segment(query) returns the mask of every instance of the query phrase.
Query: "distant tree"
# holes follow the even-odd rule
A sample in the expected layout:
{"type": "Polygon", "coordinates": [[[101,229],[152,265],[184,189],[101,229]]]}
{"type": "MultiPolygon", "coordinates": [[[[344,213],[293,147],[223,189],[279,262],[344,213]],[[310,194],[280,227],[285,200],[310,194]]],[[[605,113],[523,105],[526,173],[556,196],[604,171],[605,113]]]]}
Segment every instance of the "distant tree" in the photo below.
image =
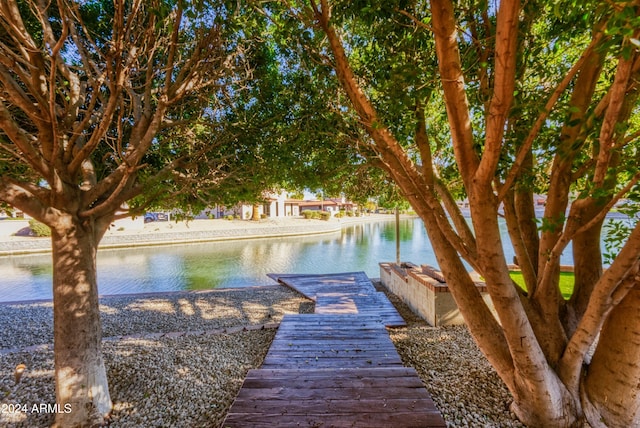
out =
{"type": "Polygon", "coordinates": [[[56,403],[71,406],[72,412],[56,414],[57,427],[99,426],[112,407],[101,349],[101,334],[96,276],[96,249],[114,218],[131,214],[126,206],[140,212],[155,199],[170,193],[184,203],[197,200],[224,175],[227,164],[217,151],[225,137],[223,130],[212,132],[217,117],[215,100],[225,98],[225,88],[242,59],[232,23],[235,11],[218,2],[123,1],[0,1],[0,199],[51,228],[53,263],[54,339],[56,403]]]}
{"type": "Polygon", "coordinates": [[[315,65],[299,62],[325,89],[332,77],[341,89],[335,111],[350,119],[354,116],[368,137],[352,141],[362,156],[387,172],[424,222],[439,264],[472,335],[513,395],[512,411],[528,426],[640,426],[640,363],[640,225],[633,225],[607,270],[603,270],[600,239],[604,217],[621,197],[638,201],[640,122],[638,102],[640,71],[640,8],[637,2],[575,1],[566,0],[538,1],[434,0],[426,2],[400,0],[380,2],[313,0],[272,2],[268,7],[277,27],[289,30],[283,38],[293,51],[304,49],[315,65]],[[560,254],[572,243],[576,285],[570,300],[564,300],[559,290],[560,254]],[[503,217],[526,282],[526,291],[512,282],[499,230],[503,217]],[[481,297],[462,260],[483,275],[499,319],[495,319],[481,297]],[[548,195],[543,217],[537,221],[533,196],[537,191],[548,195]],[[468,197],[473,227],[469,227],[455,201],[468,197]]]}

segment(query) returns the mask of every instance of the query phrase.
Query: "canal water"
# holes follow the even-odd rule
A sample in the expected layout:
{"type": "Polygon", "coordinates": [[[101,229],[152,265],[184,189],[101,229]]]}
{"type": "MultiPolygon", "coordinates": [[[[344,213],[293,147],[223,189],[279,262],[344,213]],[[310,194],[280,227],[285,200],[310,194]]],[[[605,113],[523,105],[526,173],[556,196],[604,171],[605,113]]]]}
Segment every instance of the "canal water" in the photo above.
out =
{"type": "MultiPolygon", "coordinates": [[[[103,295],[173,291],[274,284],[266,275],[270,273],[299,273],[312,274],[363,271],[371,278],[379,277],[378,263],[382,261],[394,261],[396,256],[395,237],[395,225],[392,220],[348,225],[339,232],[326,235],[207,243],[99,251],[97,260],[99,293],[103,295]]],[[[52,271],[50,255],[0,257],[0,301],[19,301],[52,298],[52,271]]],[[[402,260],[415,263],[437,265],[421,219],[401,219],[400,235],[402,260]]],[[[511,262],[513,251],[507,246],[507,259],[511,262]]]]}

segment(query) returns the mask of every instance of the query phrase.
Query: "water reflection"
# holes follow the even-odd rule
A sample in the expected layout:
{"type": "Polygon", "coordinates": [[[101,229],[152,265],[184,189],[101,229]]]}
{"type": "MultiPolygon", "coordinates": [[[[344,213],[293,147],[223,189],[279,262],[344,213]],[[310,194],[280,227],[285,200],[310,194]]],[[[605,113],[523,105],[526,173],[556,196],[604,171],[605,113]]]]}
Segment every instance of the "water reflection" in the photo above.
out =
{"type": "MultiPolygon", "coordinates": [[[[99,291],[102,295],[200,289],[270,284],[274,283],[265,274],[270,273],[325,273],[355,271],[364,271],[371,277],[379,277],[378,262],[395,260],[395,225],[393,221],[357,224],[351,225],[334,234],[308,237],[296,237],[243,241],[215,242],[173,246],[98,251],[98,273],[99,291]]],[[[12,301],[51,298],[51,260],[50,255],[0,257],[0,301],[12,301]]],[[[402,219],[400,236],[402,259],[418,263],[436,264],[436,260],[420,219],[402,219]]],[[[512,260],[510,250],[506,248],[508,260],[512,260]]]]}

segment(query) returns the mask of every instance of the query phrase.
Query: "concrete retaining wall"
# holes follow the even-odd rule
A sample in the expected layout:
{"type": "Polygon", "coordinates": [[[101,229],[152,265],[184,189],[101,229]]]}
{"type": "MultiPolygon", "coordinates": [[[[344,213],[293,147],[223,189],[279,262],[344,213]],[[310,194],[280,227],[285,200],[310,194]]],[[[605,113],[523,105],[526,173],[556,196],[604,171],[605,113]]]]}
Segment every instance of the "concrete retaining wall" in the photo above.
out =
{"type": "MultiPolygon", "coordinates": [[[[465,324],[464,320],[452,296],[446,283],[441,282],[426,274],[422,268],[411,263],[403,263],[401,267],[394,263],[380,263],[380,280],[386,288],[398,296],[419,316],[426,320],[430,325],[435,326],[465,324]]],[[[483,282],[475,282],[486,304],[495,315],[495,311],[490,297],[483,282]]]]}

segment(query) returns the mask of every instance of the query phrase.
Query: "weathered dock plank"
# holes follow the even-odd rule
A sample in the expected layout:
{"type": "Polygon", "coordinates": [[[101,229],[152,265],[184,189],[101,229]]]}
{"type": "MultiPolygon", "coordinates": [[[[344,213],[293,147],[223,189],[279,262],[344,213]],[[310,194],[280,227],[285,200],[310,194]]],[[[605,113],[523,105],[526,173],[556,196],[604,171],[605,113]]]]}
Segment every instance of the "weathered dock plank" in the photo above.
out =
{"type": "Polygon", "coordinates": [[[273,274],[268,276],[295,290],[316,302],[316,314],[354,314],[375,316],[385,325],[389,327],[399,327],[407,325],[404,320],[383,293],[377,291],[370,280],[364,272],[353,272],[322,275],[279,275],[273,274]]]}
{"type": "Polygon", "coordinates": [[[385,326],[404,326],[404,321],[383,293],[378,293],[363,272],[323,275],[279,275],[279,280],[316,301],[316,314],[285,315],[260,369],[250,370],[224,422],[222,427],[367,427],[371,428],[442,427],[446,424],[414,369],[404,367],[385,326]]]}
{"type": "Polygon", "coordinates": [[[300,423],[302,427],[309,423],[315,426],[428,427],[445,427],[444,423],[432,400],[412,368],[400,367],[396,368],[367,369],[291,370],[251,370],[223,426],[246,426],[259,427],[261,422],[260,415],[276,424],[271,426],[296,426],[291,424],[300,423]],[[267,413],[262,412],[266,407],[267,413]]]}

